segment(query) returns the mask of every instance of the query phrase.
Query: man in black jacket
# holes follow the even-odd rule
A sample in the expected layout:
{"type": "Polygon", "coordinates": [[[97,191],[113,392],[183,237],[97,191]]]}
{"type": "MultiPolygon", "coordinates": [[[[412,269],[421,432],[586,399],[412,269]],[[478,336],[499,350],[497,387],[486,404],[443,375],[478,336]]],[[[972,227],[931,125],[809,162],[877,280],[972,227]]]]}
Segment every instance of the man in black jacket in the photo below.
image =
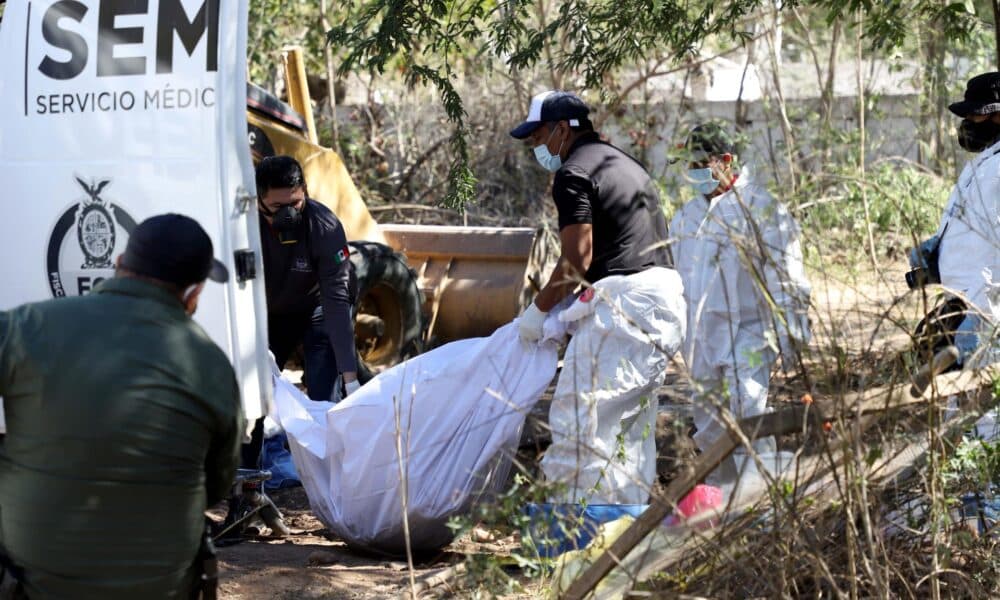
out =
{"type": "Polygon", "coordinates": [[[338,399],[359,388],[351,311],[356,285],[349,257],[350,251],[342,224],[326,206],[309,198],[301,166],[293,157],[275,156],[262,159],[257,168],[256,175],[268,312],[269,346],[280,369],[300,342],[304,346],[304,380],[309,396],[316,400],[338,399]],[[342,376],[344,390],[334,390],[338,375],[342,376]]]}
{"type": "MultiPolygon", "coordinates": [[[[268,315],[269,347],[280,370],[301,342],[303,348],[304,380],[309,397],[316,400],[338,400],[359,388],[351,311],[356,291],[356,279],[349,259],[350,251],[342,224],[329,208],[309,198],[301,165],[291,156],[270,156],[261,160],[256,169],[256,180],[268,315]]],[[[249,444],[243,446],[241,464],[245,469],[258,467],[263,438],[263,419],[258,419],[249,444]]]]}

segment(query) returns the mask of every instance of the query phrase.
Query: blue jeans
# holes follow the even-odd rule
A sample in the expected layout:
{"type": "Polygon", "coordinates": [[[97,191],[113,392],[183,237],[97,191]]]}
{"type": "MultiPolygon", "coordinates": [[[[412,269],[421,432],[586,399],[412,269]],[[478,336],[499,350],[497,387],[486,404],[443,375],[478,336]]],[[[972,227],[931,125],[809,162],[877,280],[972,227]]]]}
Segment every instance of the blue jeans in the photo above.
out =
{"type": "Polygon", "coordinates": [[[979,338],[978,333],[980,320],[978,315],[974,313],[970,310],[955,332],[955,345],[959,351],[961,364],[966,365],[968,358],[975,352],[979,345],[979,338]]]}
{"type": "Polygon", "coordinates": [[[333,400],[334,386],[338,377],[338,371],[335,355],[324,326],[323,309],[318,305],[312,312],[295,315],[270,315],[268,320],[269,346],[275,357],[278,367],[282,368],[300,342],[303,348],[304,368],[304,381],[309,397],[315,400],[333,400]]]}
{"type": "MultiPolygon", "coordinates": [[[[322,306],[318,306],[311,312],[287,315],[268,315],[269,348],[274,355],[278,368],[282,368],[301,342],[303,348],[304,364],[304,381],[309,397],[316,400],[335,400],[340,398],[339,392],[334,398],[334,387],[339,384],[339,374],[333,349],[324,327],[322,306]]],[[[258,468],[263,440],[263,418],[257,420],[251,435],[251,442],[241,447],[241,468],[258,468]]]]}

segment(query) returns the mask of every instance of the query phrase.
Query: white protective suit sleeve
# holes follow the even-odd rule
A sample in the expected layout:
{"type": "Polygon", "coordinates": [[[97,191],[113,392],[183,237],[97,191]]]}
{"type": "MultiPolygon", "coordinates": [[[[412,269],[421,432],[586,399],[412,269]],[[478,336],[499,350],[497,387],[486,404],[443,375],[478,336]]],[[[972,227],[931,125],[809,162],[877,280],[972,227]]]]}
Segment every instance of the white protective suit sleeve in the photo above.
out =
{"type": "Polygon", "coordinates": [[[701,298],[695,278],[700,264],[699,253],[701,245],[697,237],[701,225],[705,218],[709,204],[702,195],[692,199],[679,208],[672,218],[669,227],[669,237],[673,267],[679,274],[684,285],[683,295],[686,302],[686,320],[688,333],[683,341],[683,355],[685,360],[689,365],[693,355],[695,338],[694,331],[696,305],[692,298],[701,298]]]}
{"type": "Polygon", "coordinates": [[[672,267],[681,274],[682,279],[686,279],[684,269],[692,263],[692,255],[695,250],[697,232],[706,215],[708,208],[708,202],[702,197],[697,197],[687,202],[676,211],[669,224],[669,239],[671,256],[674,263],[672,267]]]}

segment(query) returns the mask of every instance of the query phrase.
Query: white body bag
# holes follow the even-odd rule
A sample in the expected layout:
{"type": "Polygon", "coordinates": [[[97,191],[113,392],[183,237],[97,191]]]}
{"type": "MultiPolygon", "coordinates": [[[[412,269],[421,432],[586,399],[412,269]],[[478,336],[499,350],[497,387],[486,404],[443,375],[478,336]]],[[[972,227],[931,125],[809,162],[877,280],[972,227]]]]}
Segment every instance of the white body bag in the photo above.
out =
{"type": "Polygon", "coordinates": [[[411,546],[416,552],[435,550],[449,543],[454,535],[447,527],[448,518],[468,511],[475,502],[504,483],[525,417],[553,379],[557,364],[558,320],[552,317],[546,322],[547,340],[537,345],[520,342],[516,322],[501,327],[490,337],[456,341],[402,363],[375,378],[339,404],[310,400],[289,382],[275,376],[275,418],[286,432],[294,461],[314,512],[332,532],[353,546],[390,554],[405,553],[403,497],[405,492],[411,546]]]}

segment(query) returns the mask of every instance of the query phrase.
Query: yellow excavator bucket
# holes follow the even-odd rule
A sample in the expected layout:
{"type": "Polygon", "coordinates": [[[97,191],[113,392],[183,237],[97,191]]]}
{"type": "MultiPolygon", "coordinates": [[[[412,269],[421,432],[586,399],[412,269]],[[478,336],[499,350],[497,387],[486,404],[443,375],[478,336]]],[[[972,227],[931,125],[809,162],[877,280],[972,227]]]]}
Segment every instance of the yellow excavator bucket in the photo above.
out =
{"type": "Polygon", "coordinates": [[[540,286],[539,282],[545,259],[544,245],[538,241],[536,230],[529,228],[455,227],[385,224],[381,228],[389,245],[404,254],[418,275],[420,287],[425,298],[423,310],[428,319],[429,335],[439,343],[463,338],[490,335],[496,328],[509,322],[530,302],[540,286]]]}

